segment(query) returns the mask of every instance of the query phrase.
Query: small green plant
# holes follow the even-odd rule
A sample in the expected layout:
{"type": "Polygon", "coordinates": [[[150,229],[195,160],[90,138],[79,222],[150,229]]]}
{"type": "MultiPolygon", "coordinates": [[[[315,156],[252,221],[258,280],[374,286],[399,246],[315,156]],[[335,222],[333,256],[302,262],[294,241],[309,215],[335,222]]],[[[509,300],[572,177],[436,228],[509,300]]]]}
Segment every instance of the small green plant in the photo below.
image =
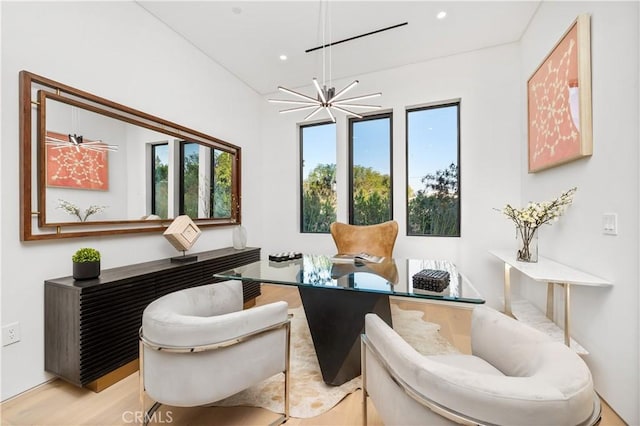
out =
{"type": "Polygon", "coordinates": [[[100,261],[100,253],[98,250],[91,248],[79,248],[72,257],[72,261],[76,263],[92,262],[96,262],[100,261]]]}

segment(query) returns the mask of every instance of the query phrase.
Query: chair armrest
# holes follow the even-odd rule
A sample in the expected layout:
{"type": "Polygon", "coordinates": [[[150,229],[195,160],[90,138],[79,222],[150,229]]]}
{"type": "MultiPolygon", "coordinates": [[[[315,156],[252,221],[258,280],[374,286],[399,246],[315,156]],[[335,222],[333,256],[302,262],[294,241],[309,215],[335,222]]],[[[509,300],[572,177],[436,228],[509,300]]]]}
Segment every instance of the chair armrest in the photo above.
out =
{"type": "Polygon", "coordinates": [[[188,347],[208,345],[222,342],[243,336],[287,320],[288,303],[280,301],[270,304],[221,315],[205,317],[201,316],[183,315],[169,312],[158,315],[143,317],[142,333],[147,340],[158,346],[177,346],[188,347]]]}

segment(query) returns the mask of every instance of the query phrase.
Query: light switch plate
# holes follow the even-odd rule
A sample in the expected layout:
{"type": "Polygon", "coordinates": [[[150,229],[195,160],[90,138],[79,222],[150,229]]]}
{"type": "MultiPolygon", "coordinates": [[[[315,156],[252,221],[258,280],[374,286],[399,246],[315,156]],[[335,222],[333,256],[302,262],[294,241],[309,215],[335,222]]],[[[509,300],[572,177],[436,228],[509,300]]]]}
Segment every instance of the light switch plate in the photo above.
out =
{"type": "Polygon", "coordinates": [[[604,213],[603,215],[602,228],[603,234],[608,235],[618,235],[617,217],[617,213],[604,213]]]}

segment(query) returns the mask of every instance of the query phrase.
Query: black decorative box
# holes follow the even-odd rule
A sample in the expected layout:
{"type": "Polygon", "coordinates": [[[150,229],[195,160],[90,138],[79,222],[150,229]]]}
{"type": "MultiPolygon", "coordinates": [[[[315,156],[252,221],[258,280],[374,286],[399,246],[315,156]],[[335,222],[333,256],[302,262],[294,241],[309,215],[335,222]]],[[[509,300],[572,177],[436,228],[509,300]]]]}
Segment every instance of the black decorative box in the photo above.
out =
{"type": "Polygon", "coordinates": [[[450,276],[447,271],[430,269],[425,269],[413,275],[412,279],[413,281],[413,286],[415,289],[439,292],[441,292],[449,286],[450,276]]]}
{"type": "Polygon", "coordinates": [[[303,255],[299,252],[284,252],[282,253],[272,254],[268,255],[268,257],[269,261],[276,262],[284,262],[294,260],[301,259],[303,255]]]}

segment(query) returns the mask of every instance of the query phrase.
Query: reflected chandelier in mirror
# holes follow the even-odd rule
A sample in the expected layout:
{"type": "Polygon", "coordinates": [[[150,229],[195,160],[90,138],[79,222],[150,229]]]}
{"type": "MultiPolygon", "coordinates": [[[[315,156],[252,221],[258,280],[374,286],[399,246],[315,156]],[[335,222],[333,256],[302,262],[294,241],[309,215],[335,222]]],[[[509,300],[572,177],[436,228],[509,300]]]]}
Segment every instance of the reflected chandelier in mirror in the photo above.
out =
{"type": "Polygon", "coordinates": [[[22,241],[147,232],[163,232],[176,216],[187,215],[200,227],[233,225],[241,223],[240,184],[241,148],[216,138],[29,72],[20,71],[21,237],[22,241]]]}

